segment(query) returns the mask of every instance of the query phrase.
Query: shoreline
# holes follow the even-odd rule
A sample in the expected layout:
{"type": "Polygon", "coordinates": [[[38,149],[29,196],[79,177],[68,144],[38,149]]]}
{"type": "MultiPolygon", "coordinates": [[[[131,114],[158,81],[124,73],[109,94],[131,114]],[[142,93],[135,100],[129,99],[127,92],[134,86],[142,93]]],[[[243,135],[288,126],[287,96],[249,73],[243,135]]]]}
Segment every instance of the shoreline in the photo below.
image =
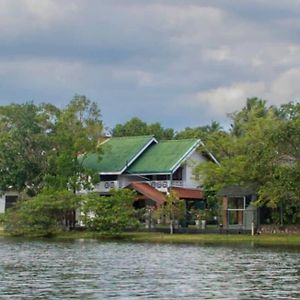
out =
{"type": "Polygon", "coordinates": [[[299,247],[300,251],[300,235],[296,234],[263,234],[254,236],[243,234],[171,234],[144,232],[143,233],[137,232],[132,232],[128,233],[124,232],[119,234],[106,234],[88,231],[79,232],[75,231],[67,232],[60,232],[50,237],[38,237],[30,236],[14,237],[0,230],[0,237],[5,238],[17,238],[26,239],[39,238],[62,241],[63,240],[87,240],[92,239],[102,241],[116,241],[125,242],[148,243],[159,243],[182,244],[200,244],[212,244],[216,245],[237,244],[246,244],[262,246],[288,246],[299,247]]]}

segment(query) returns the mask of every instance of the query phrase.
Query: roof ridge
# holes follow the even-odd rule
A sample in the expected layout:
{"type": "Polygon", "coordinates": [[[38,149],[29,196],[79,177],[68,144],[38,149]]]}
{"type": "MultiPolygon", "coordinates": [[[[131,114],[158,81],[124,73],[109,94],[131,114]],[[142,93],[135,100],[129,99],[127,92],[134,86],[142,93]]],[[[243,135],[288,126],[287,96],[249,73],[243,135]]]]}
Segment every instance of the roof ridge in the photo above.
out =
{"type": "Polygon", "coordinates": [[[166,142],[174,142],[189,141],[198,141],[202,139],[194,138],[190,138],[188,139],[180,139],[166,140],[160,140],[159,143],[166,142]]]}
{"type": "Polygon", "coordinates": [[[116,137],[112,136],[112,137],[108,139],[121,139],[136,138],[143,138],[150,137],[148,138],[152,137],[153,139],[154,135],[143,135],[141,136],[126,136],[116,137]]]}

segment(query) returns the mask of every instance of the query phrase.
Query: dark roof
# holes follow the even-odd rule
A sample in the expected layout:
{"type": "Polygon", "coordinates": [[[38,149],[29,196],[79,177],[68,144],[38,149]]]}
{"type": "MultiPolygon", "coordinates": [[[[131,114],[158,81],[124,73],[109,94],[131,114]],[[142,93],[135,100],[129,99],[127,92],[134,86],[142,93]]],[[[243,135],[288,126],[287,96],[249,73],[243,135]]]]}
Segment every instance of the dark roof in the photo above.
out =
{"type": "Polygon", "coordinates": [[[257,186],[255,185],[242,186],[236,185],[230,185],[222,188],[217,194],[217,196],[222,196],[237,197],[241,197],[245,196],[254,195],[257,193],[257,186]]]}
{"type": "Polygon", "coordinates": [[[180,199],[199,199],[199,200],[203,199],[203,192],[199,189],[184,188],[180,187],[172,187],[171,190],[175,192],[180,199]]]}

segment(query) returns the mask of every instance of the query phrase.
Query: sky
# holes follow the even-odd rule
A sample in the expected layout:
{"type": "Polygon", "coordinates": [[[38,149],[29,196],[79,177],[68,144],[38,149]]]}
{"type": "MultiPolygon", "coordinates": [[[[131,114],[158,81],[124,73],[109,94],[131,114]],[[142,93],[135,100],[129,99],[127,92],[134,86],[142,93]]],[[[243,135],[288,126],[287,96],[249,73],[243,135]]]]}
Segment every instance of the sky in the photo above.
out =
{"type": "Polygon", "coordinates": [[[226,126],[229,121],[227,115],[242,108],[247,98],[256,96],[267,100],[269,104],[279,105],[291,101],[298,101],[300,93],[300,0],[213,0],[168,0],[0,0],[0,105],[6,105],[12,102],[21,103],[32,100],[36,103],[49,102],[63,108],[75,94],[81,94],[98,103],[106,126],[112,128],[118,123],[123,123],[136,116],[147,122],[159,122],[164,126],[180,130],[184,128],[205,125],[215,120],[226,126]]]}

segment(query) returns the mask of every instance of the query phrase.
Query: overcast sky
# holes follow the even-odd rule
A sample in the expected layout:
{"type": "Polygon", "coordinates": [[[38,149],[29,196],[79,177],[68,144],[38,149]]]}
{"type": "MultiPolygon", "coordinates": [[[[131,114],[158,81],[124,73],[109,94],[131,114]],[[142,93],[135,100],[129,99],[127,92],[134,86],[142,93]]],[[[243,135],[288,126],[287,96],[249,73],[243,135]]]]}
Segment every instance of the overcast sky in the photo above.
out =
{"type": "Polygon", "coordinates": [[[257,96],[268,100],[270,104],[279,104],[299,99],[300,93],[300,0],[244,0],[197,1],[181,0],[157,1],[151,0],[0,0],[0,105],[12,102],[51,102],[62,108],[76,94],[83,94],[99,104],[106,126],[112,127],[117,123],[123,123],[135,115],[148,122],[161,122],[163,126],[177,129],[208,124],[213,120],[226,124],[226,113],[241,109],[247,97],[257,96]]]}

